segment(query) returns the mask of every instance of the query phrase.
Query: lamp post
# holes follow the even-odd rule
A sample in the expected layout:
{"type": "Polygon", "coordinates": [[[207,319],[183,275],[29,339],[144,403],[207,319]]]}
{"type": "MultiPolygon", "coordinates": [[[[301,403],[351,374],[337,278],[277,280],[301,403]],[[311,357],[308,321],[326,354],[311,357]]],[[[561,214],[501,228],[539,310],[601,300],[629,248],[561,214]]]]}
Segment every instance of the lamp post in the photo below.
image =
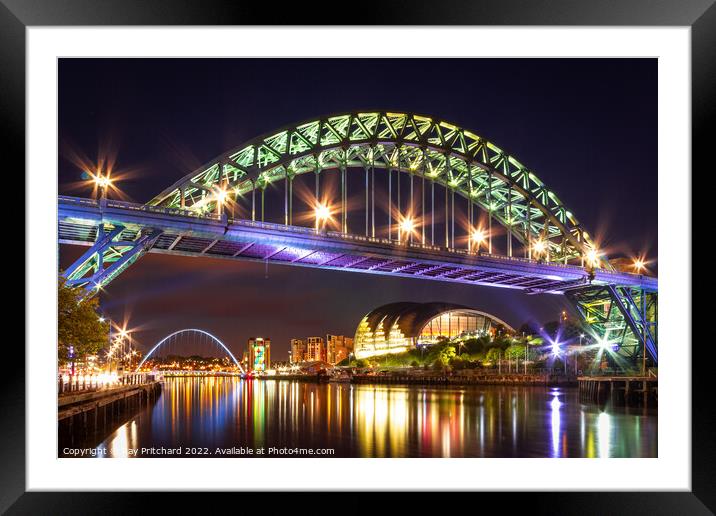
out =
{"type": "Polygon", "coordinates": [[[91,174],[89,175],[93,175],[93,179],[99,195],[99,200],[105,200],[107,197],[107,192],[112,182],[108,174],[104,175],[99,171],[97,171],[96,175],[91,174]]]}
{"type": "Polygon", "coordinates": [[[482,229],[474,228],[471,234],[470,241],[474,242],[476,254],[480,255],[480,247],[486,239],[485,233],[482,229]]]}
{"type": "MultiPolygon", "coordinates": [[[[112,343],[112,323],[111,319],[107,318],[106,319],[109,322],[108,327],[108,351],[112,350],[111,349],[112,343]]],[[[107,372],[111,374],[111,360],[107,365],[107,372]]],[[[106,321],[104,316],[100,316],[98,320],[102,323],[106,321]]]]}
{"type": "Polygon", "coordinates": [[[71,377],[74,377],[75,371],[75,363],[74,359],[75,355],[74,350],[74,346],[70,344],[68,352],[68,358],[70,359],[71,363],[71,377]]]}
{"type": "Polygon", "coordinates": [[[315,208],[315,229],[317,232],[325,226],[326,222],[330,219],[331,215],[331,210],[329,206],[321,203],[317,201],[315,208]]]}
{"type": "Polygon", "coordinates": [[[400,222],[400,227],[399,240],[404,234],[406,235],[405,239],[405,243],[408,244],[413,242],[413,233],[415,229],[415,224],[411,217],[407,217],[400,222]]]}

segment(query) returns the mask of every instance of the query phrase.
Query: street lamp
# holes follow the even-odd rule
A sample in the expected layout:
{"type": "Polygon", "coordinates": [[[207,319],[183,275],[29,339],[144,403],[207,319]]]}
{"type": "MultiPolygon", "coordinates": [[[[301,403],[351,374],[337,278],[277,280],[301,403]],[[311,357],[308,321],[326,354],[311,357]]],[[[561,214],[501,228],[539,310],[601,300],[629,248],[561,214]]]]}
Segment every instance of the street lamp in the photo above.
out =
{"type": "Polygon", "coordinates": [[[316,231],[331,217],[331,211],[329,206],[321,203],[317,203],[315,207],[315,217],[316,231]]]}
{"type": "Polygon", "coordinates": [[[412,234],[415,228],[415,224],[412,218],[408,217],[401,221],[400,226],[401,231],[403,234],[407,234],[406,241],[409,239],[412,243],[412,234]]]}
{"type": "Polygon", "coordinates": [[[601,350],[606,350],[609,348],[610,342],[607,336],[605,335],[606,336],[602,338],[598,338],[598,345],[601,350]]]}
{"type": "MultiPolygon", "coordinates": [[[[559,357],[562,353],[561,344],[558,340],[554,340],[551,344],[551,352],[554,357],[559,357]]],[[[562,358],[564,364],[565,376],[567,372],[567,351],[565,347],[565,349],[562,358]]]]}
{"type": "Polygon", "coordinates": [[[546,248],[546,243],[542,240],[537,240],[533,245],[533,250],[538,256],[545,252],[546,248]]]}
{"type": "Polygon", "coordinates": [[[476,252],[479,254],[481,244],[486,240],[486,233],[481,229],[477,228],[472,231],[471,239],[475,244],[476,248],[476,252]]]}
{"type": "Polygon", "coordinates": [[[216,199],[216,207],[217,215],[220,216],[223,214],[223,209],[227,201],[228,195],[227,191],[222,188],[217,191],[215,195],[216,199]]]}
{"type": "Polygon", "coordinates": [[[112,181],[108,174],[104,175],[98,170],[97,173],[92,175],[96,188],[98,188],[100,195],[101,200],[107,198],[107,190],[112,186],[112,181]]]}
{"type": "Polygon", "coordinates": [[[594,267],[598,266],[599,262],[599,254],[597,248],[592,248],[594,249],[590,249],[587,253],[587,261],[589,266],[593,268],[594,267]]]}
{"type": "Polygon", "coordinates": [[[560,352],[560,344],[557,340],[551,342],[551,351],[554,356],[559,356],[560,352]]]}
{"type": "Polygon", "coordinates": [[[633,266],[635,270],[637,273],[641,273],[645,268],[645,262],[643,258],[635,258],[633,262],[633,266]]]}

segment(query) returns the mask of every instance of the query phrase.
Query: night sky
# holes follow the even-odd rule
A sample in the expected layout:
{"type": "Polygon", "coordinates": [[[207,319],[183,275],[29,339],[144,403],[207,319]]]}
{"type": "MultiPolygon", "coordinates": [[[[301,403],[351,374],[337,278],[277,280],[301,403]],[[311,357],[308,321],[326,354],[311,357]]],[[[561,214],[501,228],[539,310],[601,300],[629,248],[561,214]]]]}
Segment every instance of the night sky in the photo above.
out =
{"type": "MultiPolygon", "coordinates": [[[[107,157],[114,161],[115,176],[125,177],[118,185],[129,201],[145,202],[202,164],[249,139],[288,124],[339,112],[385,110],[417,112],[452,122],[490,140],[533,170],[595,237],[610,258],[645,253],[655,270],[657,251],[657,59],[349,59],[59,59],[59,193],[89,197],[92,189],[80,186],[81,162],[94,163],[107,157]]],[[[514,290],[273,265],[205,258],[190,258],[147,254],[110,284],[101,298],[101,306],[115,321],[127,321],[140,348],[146,350],[168,333],[187,327],[201,328],[216,335],[236,353],[242,352],[249,336],[271,337],[274,360],[286,360],[289,338],[336,333],[352,336],[361,317],[376,306],[394,301],[438,301],[459,303],[490,312],[516,327],[528,320],[553,321],[565,306],[559,295],[527,295],[514,290]]],[[[85,248],[61,245],[60,266],[65,269],[85,248]]]]}

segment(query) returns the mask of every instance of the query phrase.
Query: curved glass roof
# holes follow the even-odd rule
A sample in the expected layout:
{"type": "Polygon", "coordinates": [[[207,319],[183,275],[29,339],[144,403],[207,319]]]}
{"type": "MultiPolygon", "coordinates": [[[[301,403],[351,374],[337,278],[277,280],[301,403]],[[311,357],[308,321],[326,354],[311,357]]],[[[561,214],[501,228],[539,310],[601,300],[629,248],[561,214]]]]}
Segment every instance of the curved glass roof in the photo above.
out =
{"type": "Polygon", "coordinates": [[[429,321],[443,313],[453,311],[466,311],[482,315],[504,326],[509,330],[513,330],[508,324],[493,315],[459,304],[436,302],[423,303],[409,302],[398,302],[381,306],[373,310],[365,316],[364,320],[368,323],[368,330],[374,333],[381,323],[386,340],[390,339],[388,334],[396,323],[402,334],[408,338],[418,337],[422,329],[429,321]]]}

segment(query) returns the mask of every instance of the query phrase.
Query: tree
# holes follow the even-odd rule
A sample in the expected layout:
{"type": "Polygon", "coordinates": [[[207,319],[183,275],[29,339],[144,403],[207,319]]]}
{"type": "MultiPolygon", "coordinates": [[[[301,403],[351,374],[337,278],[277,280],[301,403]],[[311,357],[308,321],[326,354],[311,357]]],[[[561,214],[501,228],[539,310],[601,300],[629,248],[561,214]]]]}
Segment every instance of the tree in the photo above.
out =
{"type": "Polygon", "coordinates": [[[517,333],[519,334],[523,334],[527,336],[534,335],[539,335],[540,331],[540,324],[535,321],[530,320],[524,323],[518,328],[517,333]]]}
{"type": "Polygon", "coordinates": [[[63,364],[71,360],[80,361],[91,355],[96,354],[108,341],[109,323],[100,321],[98,313],[98,301],[96,297],[82,299],[82,293],[81,289],[67,285],[63,277],[58,280],[58,361],[63,364]],[[74,356],[70,357],[70,347],[74,351],[74,356]]]}
{"type": "Polygon", "coordinates": [[[525,357],[525,346],[520,344],[513,344],[505,350],[505,357],[509,360],[519,359],[525,357]]]}
{"type": "Polygon", "coordinates": [[[460,370],[467,369],[471,364],[470,360],[464,358],[461,356],[454,356],[450,361],[450,365],[452,369],[456,370],[460,370]]]}
{"type": "Polygon", "coordinates": [[[481,353],[485,350],[487,346],[490,342],[490,336],[482,336],[478,338],[472,338],[464,340],[464,348],[469,354],[474,355],[481,353]]]}
{"type": "Polygon", "coordinates": [[[449,363],[456,355],[455,347],[451,346],[446,346],[441,349],[437,359],[439,361],[445,366],[449,364],[449,363]]]}
{"type": "Polygon", "coordinates": [[[443,363],[440,359],[436,359],[433,363],[431,368],[435,371],[442,371],[446,369],[447,365],[443,363]]]}
{"type": "Polygon", "coordinates": [[[500,356],[502,352],[502,348],[494,347],[489,349],[486,356],[486,360],[494,364],[495,363],[500,359],[500,356]]]}

